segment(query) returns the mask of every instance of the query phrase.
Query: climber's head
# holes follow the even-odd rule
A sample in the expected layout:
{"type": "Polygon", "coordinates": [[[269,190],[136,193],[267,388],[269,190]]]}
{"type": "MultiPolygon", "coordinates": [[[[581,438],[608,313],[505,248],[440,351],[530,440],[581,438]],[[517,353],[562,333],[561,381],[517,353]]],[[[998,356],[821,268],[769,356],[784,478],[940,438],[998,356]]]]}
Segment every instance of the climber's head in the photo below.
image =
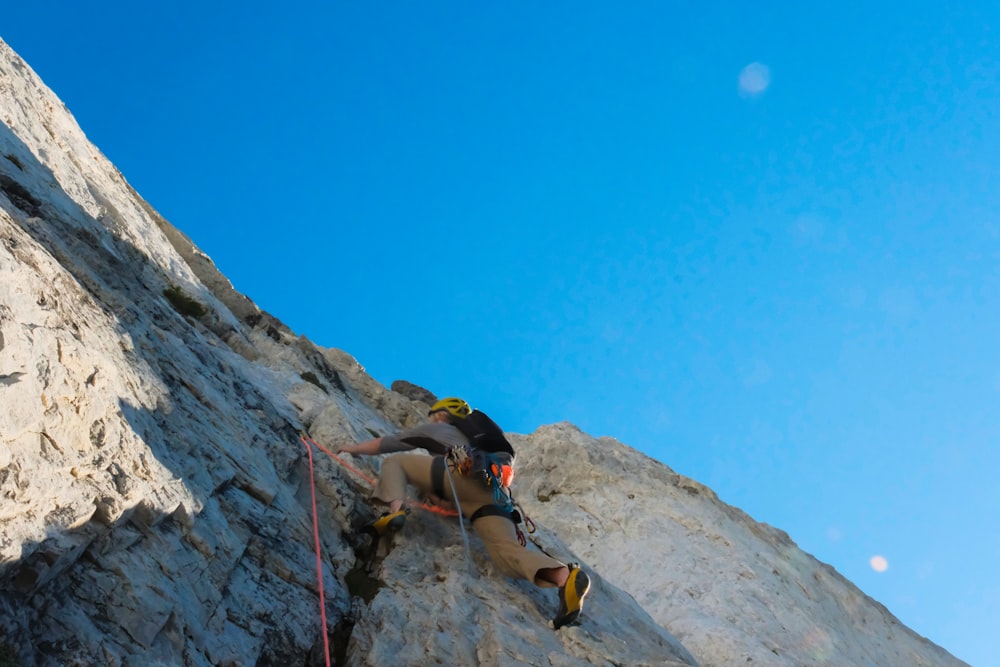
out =
{"type": "Polygon", "coordinates": [[[467,402],[459,398],[453,397],[448,397],[437,401],[428,412],[429,418],[438,413],[443,413],[447,415],[449,420],[454,419],[463,419],[471,413],[471,408],[467,402]]]}

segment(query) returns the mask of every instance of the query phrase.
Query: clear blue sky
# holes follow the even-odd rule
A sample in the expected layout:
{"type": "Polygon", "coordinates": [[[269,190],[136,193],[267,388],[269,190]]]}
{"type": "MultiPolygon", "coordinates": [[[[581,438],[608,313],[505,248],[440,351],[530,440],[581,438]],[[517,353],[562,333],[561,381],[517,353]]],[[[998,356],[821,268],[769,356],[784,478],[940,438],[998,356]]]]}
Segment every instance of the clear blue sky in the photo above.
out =
{"type": "Polygon", "coordinates": [[[4,7],[0,34],[62,98],[89,136],[146,199],[212,257],[239,290],[315,343],[350,351],[381,383],[405,378],[442,395],[461,394],[513,431],[530,432],[540,425],[568,419],[593,435],[611,435],[707,485],[755,518],[786,530],[802,548],[833,566],[913,628],[977,667],[998,665],[1000,409],[1000,9],[995,2],[781,3],[605,2],[99,3],[23,2],[4,7]],[[876,554],[888,560],[883,573],[869,565],[876,554]]]}

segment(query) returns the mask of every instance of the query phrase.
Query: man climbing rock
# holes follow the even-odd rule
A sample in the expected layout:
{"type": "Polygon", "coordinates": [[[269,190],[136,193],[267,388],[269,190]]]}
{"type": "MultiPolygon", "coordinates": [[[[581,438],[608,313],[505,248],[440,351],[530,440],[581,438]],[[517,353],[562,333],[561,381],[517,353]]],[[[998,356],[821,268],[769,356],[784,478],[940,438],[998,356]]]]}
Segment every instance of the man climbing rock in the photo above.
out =
{"type": "Polygon", "coordinates": [[[372,497],[388,505],[388,510],[366,528],[377,535],[401,529],[409,511],[405,506],[407,484],[412,485],[438,504],[449,503],[459,507],[463,515],[469,519],[483,542],[491,559],[504,574],[530,581],[538,587],[559,587],[559,609],[553,623],[556,629],[577,621],[590,585],[589,575],[576,564],[567,565],[543,553],[526,548],[515,522],[518,515],[512,505],[509,487],[513,474],[514,451],[500,434],[501,446],[495,447],[469,429],[469,424],[477,418],[487,418],[459,398],[450,397],[439,400],[430,408],[428,423],[390,435],[339,448],[340,452],[356,455],[396,454],[383,460],[380,477],[372,497]],[[433,455],[410,451],[417,448],[425,449],[433,455]],[[480,446],[471,443],[467,433],[473,433],[472,439],[480,446]]]}

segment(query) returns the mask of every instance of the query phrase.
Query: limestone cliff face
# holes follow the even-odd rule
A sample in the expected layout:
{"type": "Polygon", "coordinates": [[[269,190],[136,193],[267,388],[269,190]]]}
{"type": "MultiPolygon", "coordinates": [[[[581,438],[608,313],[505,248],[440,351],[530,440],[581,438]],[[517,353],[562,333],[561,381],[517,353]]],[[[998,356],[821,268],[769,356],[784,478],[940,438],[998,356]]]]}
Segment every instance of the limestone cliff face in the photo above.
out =
{"type": "Polygon", "coordinates": [[[884,607],[861,592],[835,570],[800,550],[784,532],[757,522],[738,509],[721,502],[711,490],[611,438],[592,438],[567,423],[542,427],[529,437],[515,437],[520,467],[526,471],[518,480],[520,493],[535,501],[536,514],[578,554],[612,583],[632,593],[640,605],[681,640],[704,667],[751,664],[784,667],[835,665],[934,667],[965,664],[904,626],[884,607]]]}
{"type": "MultiPolygon", "coordinates": [[[[736,665],[961,665],[943,650],[916,636],[835,572],[798,550],[786,536],[719,502],[709,490],[611,439],[594,439],[563,423],[514,439],[521,455],[516,492],[540,528],[528,548],[543,548],[562,560],[580,559],[595,575],[586,615],[579,627],[551,630],[555,594],[497,575],[471,535],[467,554],[457,521],[419,512],[366,573],[359,558],[367,543],[354,529],[372,517],[365,479],[315,450],[313,475],[300,431],[327,445],[389,432],[421,421],[427,405],[380,386],[348,353],[316,347],[236,292],[205,255],[142,200],[84,135],[64,106],[4,43],[0,44],[0,402],[0,660],[22,665],[230,665],[323,664],[327,645],[336,665],[736,665]],[[319,521],[326,627],[322,627],[312,512],[313,480],[319,521]]],[[[352,462],[367,476],[377,475],[378,459],[352,462]]]]}

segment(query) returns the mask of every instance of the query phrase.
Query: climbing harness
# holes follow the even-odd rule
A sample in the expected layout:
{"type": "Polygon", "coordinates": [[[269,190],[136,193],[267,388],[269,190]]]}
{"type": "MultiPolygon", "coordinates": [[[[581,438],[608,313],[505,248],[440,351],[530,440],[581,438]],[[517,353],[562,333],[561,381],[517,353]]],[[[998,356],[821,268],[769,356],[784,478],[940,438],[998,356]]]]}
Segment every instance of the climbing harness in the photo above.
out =
{"type": "MultiPolygon", "coordinates": [[[[466,449],[460,447],[449,451],[449,461],[454,461],[454,468],[466,476],[481,475],[484,482],[493,492],[494,505],[485,505],[474,512],[470,518],[470,524],[485,516],[498,516],[509,519],[514,525],[518,540],[522,547],[527,547],[527,538],[520,525],[524,523],[528,533],[533,534],[536,529],[534,522],[528,518],[519,504],[515,502],[510,487],[513,480],[513,466],[498,454],[475,450],[470,455],[466,449]]],[[[443,485],[443,480],[438,481],[443,472],[432,467],[432,481],[437,489],[443,485]]]]}

